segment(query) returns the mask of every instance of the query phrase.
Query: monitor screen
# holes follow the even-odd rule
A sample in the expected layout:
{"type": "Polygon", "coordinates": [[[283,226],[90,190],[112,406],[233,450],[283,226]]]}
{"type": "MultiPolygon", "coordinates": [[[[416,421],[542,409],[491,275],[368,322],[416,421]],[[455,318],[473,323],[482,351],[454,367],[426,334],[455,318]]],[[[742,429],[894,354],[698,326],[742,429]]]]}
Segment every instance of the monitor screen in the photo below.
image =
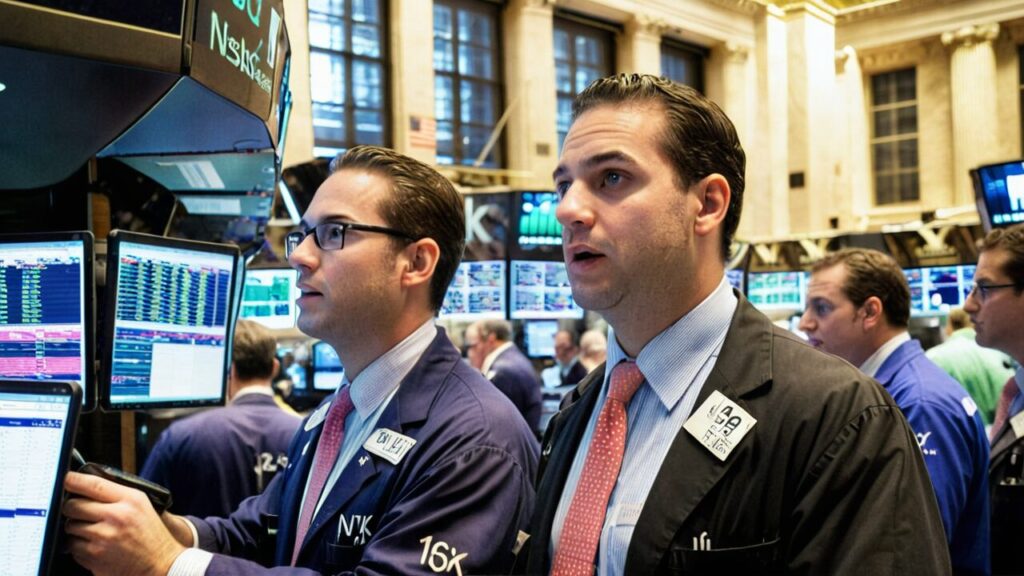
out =
{"type": "Polygon", "coordinates": [[[240,316],[257,322],[271,329],[287,329],[295,326],[297,311],[295,303],[299,295],[297,284],[297,272],[290,268],[254,268],[246,270],[240,316]]]}
{"type": "Polygon", "coordinates": [[[559,325],[557,320],[531,320],[524,323],[525,339],[527,350],[527,356],[534,358],[549,358],[554,357],[555,353],[553,340],[556,334],[559,330],[559,325]]]}
{"type": "Polygon", "coordinates": [[[972,287],[976,265],[951,265],[903,269],[909,285],[911,296],[911,317],[925,316],[947,315],[952,308],[962,307],[972,287]]]}
{"type": "Polygon", "coordinates": [[[522,192],[520,196],[517,235],[517,241],[520,248],[527,249],[539,246],[562,246],[562,225],[557,221],[555,213],[559,199],[556,192],[522,192]]]}
{"type": "Polygon", "coordinates": [[[804,310],[808,276],[805,271],[787,271],[783,272],[749,272],[746,277],[747,287],[746,295],[751,304],[761,310],[789,310],[800,311],[804,310]]]}
{"type": "Polygon", "coordinates": [[[313,389],[333,392],[339,387],[342,381],[344,370],[339,357],[334,349],[327,342],[318,342],[313,345],[312,356],[313,389]]]}
{"type": "Polygon", "coordinates": [[[976,197],[983,224],[987,228],[1007,226],[1024,221],[1024,162],[1019,161],[983,166],[970,172],[974,183],[976,197]]]}
{"type": "Polygon", "coordinates": [[[232,316],[233,296],[239,253],[235,246],[165,238],[116,230],[109,237],[107,264],[107,308],[106,337],[112,341],[103,359],[105,376],[100,386],[103,404],[106,409],[138,409],[162,407],[191,407],[223,404],[230,361],[229,336],[235,320],[232,316]]]}
{"type": "Polygon", "coordinates": [[[446,294],[439,316],[458,321],[473,321],[481,319],[504,319],[506,312],[506,263],[502,260],[462,262],[459,266],[446,294]]]}
{"type": "Polygon", "coordinates": [[[565,264],[557,261],[530,261],[512,260],[511,265],[511,305],[510,318],[516,319],[572,318],[577,319],[583,318],[584,310],[577,305],[573,299],[565,264]]]}
{"type": "Polygon", "coordinates": [[[71,382],[48,382],[0,381],[0,458],[5,464],[0,469],[0,544],[0,574],[15,576],[35,576],[49,573],[48,567],[60,525],[63,482],[73,444],[78,412],[81,403],[79,387],[71,382]]]}
{"type": "Polygon", "coordinates": [[[744,285],[745,271],[742,269],[728,269],[726,272],[726,278],[730,285],[741,292],[744,292],[744,285]]]}
{"type": "Polygon", "coordinates": [[[88,231],[42,234],[0,235],[0,378],[37,381],[56,380],[79,382],[83,392],[84,409],[90,409],[95,405],[94,342],[94,318],[93,236],[88,231]]]}

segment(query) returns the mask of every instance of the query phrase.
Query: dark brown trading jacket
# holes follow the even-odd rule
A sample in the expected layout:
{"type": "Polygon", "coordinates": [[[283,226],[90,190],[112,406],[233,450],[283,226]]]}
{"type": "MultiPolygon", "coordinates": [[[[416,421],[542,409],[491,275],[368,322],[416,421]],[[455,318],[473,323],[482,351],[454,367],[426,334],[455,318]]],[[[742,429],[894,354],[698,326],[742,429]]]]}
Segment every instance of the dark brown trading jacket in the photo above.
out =
{"type": "MultiPolygon", "coordinates": [[[[838,358],[820,352],[778,327],[741,297],[719,357],[694,406],[700,407],[713,390],[719,390],[758,421],[723,463],[681,428],[662,464],[633,532],[625,565],[625,575],[678,574],[804,574],[939,575],[951,573],[947,545],[933,490],[916,439],[895,403],[879,384],[838,358]],[[714,542],[713,550],[694,550],[694,541],[704,532],[714,542]]],[[[591,373],[567,398],[565,409],[553,418],[543,445],[538,494],[525,565],[527,574],[548,574],[551,526],[568,472],[592,411],[604,372],[603,365],[591,373]]]]}

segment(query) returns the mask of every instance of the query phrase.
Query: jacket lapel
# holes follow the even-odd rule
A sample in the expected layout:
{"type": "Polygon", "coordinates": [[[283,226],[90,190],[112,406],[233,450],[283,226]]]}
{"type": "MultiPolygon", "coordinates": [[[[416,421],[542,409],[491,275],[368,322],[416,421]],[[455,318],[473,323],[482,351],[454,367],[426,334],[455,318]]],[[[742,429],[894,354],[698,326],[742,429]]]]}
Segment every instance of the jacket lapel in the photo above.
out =
{"type": "MultiPolygon", "coordinates": [[[[425,420],[431,404],[442,384],[443,377],[460,358],[457,351],[447,338],[444,330],[439,327],[437,336],[410,372],[400,384],[396,393],[374,426],[374,430],[384,427],[403,434],[411,426],[417,425],[425,420]]],[[[318,535],[352,500],[368,484],[379,474],[394,467],[390,462],[379,459],[361,447],[346,465],[312,522],[302,546],[301,554],[310,543],[318,541],[318,535]]],[[[311,460],[315,451],[316,442],[312,442],[307,454],[302,459],[303,468],[296,470],[300,484],[297,491],[296,502],[301,502],[311,460]]],[[[298,503],[291,521],[292,525],[297,521],[298,503]]],[[[318,440],[320,425],[316,432],[318,440]]]]}
{"type": "MultiPolygon", "coordinates": [[[[681,428],[666,455],[639,517],[631,539],[625,565],[625,574],[643,575],[656,573],[672,541],[693,511],[736,460],[735,453],[722,462],[685,430],[681,428]]],[[[772,327],[770,321],[739,295],[739,302],[722,349],[714,367],[702,387],[693,410],[699,409],[713,391],[717,390],[746,410],[751,411],[743,397],[771,380],[772,327]]],[[[745,438],[737,449],[750,440],[745,438]]]]}
{"type": "Polygon", "coordinates": [[[551,536],[551,529],[567,476],[571,468],[578,447],[594,407],[604,377],[605,367],[603,363],[589,373],[570,394],[567,406],[552,418],[542,446],[542,452],[538,475],[540,480],[532,525],[534,532],[531,536],[529,560],[527,570],[529,574],[548,573],[550,568],[549,547],[551,536]]]}

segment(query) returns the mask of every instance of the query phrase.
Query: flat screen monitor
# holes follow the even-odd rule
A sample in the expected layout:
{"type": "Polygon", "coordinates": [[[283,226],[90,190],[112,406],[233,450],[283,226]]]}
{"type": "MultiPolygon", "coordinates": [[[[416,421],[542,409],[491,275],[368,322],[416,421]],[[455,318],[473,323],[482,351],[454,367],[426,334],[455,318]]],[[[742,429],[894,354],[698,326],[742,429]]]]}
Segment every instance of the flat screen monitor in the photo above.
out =
{"type": "Polygon", "coordinates": [[[972,287],[976,265],[950,265],[913,268],[903,270],[909,284],[911,296],[911,317],[947,315],[952,308],[962,307],[972,287]]]}
{"type": "Polygon", "coordinates": [[[59,521],[64,479],[73,445],[78,415],[81,408],[81,390],[74,382],[50,382],[0,381],[0,460],[5,463],[0,469],[0,562],[0,574],[11,576],[33,576],[49,574],[49,565],[61,525],[59,521]]]}
{"type": "Polygon", "coordinates": [[[474,321],[482,319],[504,319],[506,315],[506,263],[502,260],[461,262],[446,294],[439,317],[459,321],[474,321]]]}
{"type": "Polygon", "coordinates": [[[541,246],[562,246],[562,226],[558,221],[555,214],[559,198],[556,192],[521,192],[519,198],[519,208],[516,234],[519,247],[525,249],[541,246]]]}
{"type": "Polygon", "coordinates": [[[511,265],[511,301],[510,315],[511,319],[537,319],[566,318],[579,319],[583,317],[585,311],[577,305],[573,299],[565,264],[557,261],[532,261],[512,260],[511,265]]]}
{"type": "Polygon", "coordinates": [[[104,408],[111,410],[223,405],[230,362],[229,345],[234,319],[232,313],[239,254],[236,246],[166,238],[114,230],[109,237],[107,263],[107,308],[105,332],[110,344],[103,358],[104,376],[101,382],[101,398],[104,408]]]}
{"type": "Polygon", "coordinates": [[[83,392],[83,408],[88,410],[95,406],[93,236],[88,231],[38,234],[0,235],[0,378],[41,381],[61,380],[79,382],[83,392]]]}
{"type": "Polygon", "coordinates": [[[974,183],[976,199],[983,226],[987,230],[996,227],[1002,227],[1024,222],[1024,162],[1018,161],[982,166],[970,172],[974,183]]]}
{"type": "Polygon", "coordinates": [[[742,269],[728,269],[726,272],[726,278],[730,285],[741,292],[744,292],[744,287],[745,271],[742,269]]]}
{"type": "Polygon", "coordinates": [[[344,369],[338,355],[331,345],[325,342],[316,342],[312,348],[312,360],[313,390],[328,391],[332,392],[338,389],[342,381],[344,369]]]}
{"type": "Polygon", "coordinates": [[[295,326],[297,313],[296,300],[299,295],[297,284],[297,272],[290,268],[249,268],[245,273],[243,295],[241,305],[240,316],[257,322],[270,329],[287,329],[295,326]]]}
{"type": "Polygon", "coordinates": [[[804,310],[808,275],[805,271],[783,271],[781,272],[748,272],[746,278],[746,295],[751,304],[763,311],[770,310],[789,310],[800,311],[804,310]]]}
{"type": "Polygon", "coordinates": [[[529,320],[524,323],[525,339],[528,356],[534,358],[552,358],[555,354],[553,339],[559,330],[559,325],[557,320],[529,320]]]}

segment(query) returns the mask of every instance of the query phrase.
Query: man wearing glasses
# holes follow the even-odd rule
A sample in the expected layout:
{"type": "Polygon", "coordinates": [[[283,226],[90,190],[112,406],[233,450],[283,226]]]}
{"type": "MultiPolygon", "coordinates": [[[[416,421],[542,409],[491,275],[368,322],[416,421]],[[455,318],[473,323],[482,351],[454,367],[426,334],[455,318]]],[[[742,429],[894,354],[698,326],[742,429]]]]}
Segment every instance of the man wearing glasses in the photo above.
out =
{"type": "Polygon", "coordinates": [[[989,574],[989,543],[988,444],[979,410],[964,388],[927,357],[918,341],[911,338],[907,330],[910,314],[910,290],[905,276],[895,260],[880,251],[851,248],[828,254],[814,265],[807,291],[807,305],[799,326],[813,346],[843,358],[882,384],[897,403],[915,433],[930,474],[942,517],[954,572],[958,574],[989,574]]]}
{"type": "MultiPolygon", "coordinates": [[[[1008,228],[992,230],[981,242],[979,258],[975,273],[975,285],[964,306],[975,326],[977,344],[1006,352],[1020,365],[1024,360],[1024,225],[1016,225],[1008,228]]],[[[1024,395],[1020,392],[1024,384],[1024,369],[1018,368],[1016,375],[1007,382],[1000,397],[991,434],[992,439],[990,473],[992,508],[992,552],[993,572],[997,574],[1024,573],[1024,560],[1019,550],[1019,531],[1024,518],[1024,497],[1020,494],[1024,480],[1024,441],[1024,395]]]]}
{"type": "Polygon", "coordinates": [[[91,476],[68,474],[67,490],[87,498],[71,498],[65,509],[74,558],[97,574],[213,575],[270,573],[279,574],[447,574],[508,572],[521,543],[534,498],[532,486],[538,456],[533,435],[509,400],[466,363],[434,319],[463,253],[465,235],[463,201],[449,181],[425,164],[384,149],[359,145],[338,158],[304,215],[303,230],[287,235],[288,262],[299,271],[298,328],[333,345],[346,369],[341,388],[305,420],[291,443],[288,468],[277,475],[262,495],[245,500],[228,519],[157,515],[141,493],[91,476]]]}

